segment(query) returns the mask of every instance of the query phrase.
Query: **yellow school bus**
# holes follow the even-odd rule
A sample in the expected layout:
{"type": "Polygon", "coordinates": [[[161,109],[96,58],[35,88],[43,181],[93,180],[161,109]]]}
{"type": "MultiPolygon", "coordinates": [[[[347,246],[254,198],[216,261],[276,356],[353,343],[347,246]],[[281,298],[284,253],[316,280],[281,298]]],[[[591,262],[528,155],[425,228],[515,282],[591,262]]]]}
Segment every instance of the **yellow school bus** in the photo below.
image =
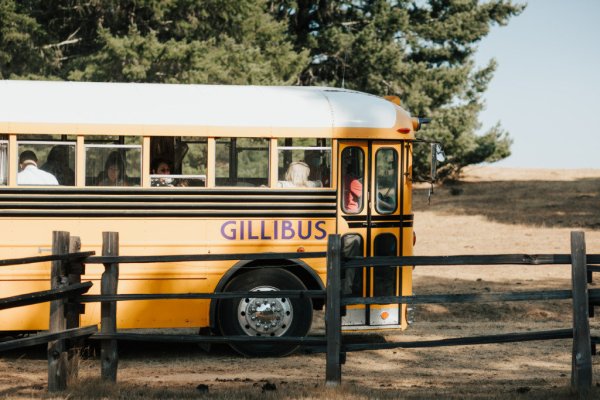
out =
{"type": "MultiPolygon", "coordinates": [[[[302,259],[302,252],[326,251],[327,234],[342,234],[344,256],[413,254],[413,216],[411,206],[412,146],[420,123],[394,102],[368,94],[336,88],[11,81],[0,82],[0,259],[50,254],[52,231],[66,231],[81,238],[82,250],[101,252],[102,231],[119,232],[121,255],[226,254],[239,253],[294,252],[297,258],[265,261],[231,261],[122,265],[118,293],[172,293],[301,289],[322,289],[326,280],[325,259],[302,259]]],[[[305,335],[311,327],[313,310],[323,307],[323,300],[297,299],[270,299],[268,304],[257,299],[227,300],[159,300],[119,302],[118,307],[118,328],[209,328],[218,335],[305,335]]],[[[383,269],[366,268],[345,274],[344,291],[358,296],[411,295],[411,267],[383,269]]],[[[355,306],[348,309],[343,322],[346,329],[404,328],[407,324],[406,305],[394,304],[382,306],[355,306]]],[[[0,291],[3,297],[49,289],[49,265],[41,264],[0,268],[0,291]]],[[[48,330],[48,303],[0,311],[0,331],[8,333],[48,330]]],[[[237,344],[235,349],[247,355],[283,354],[294,350],[292,346],[284,348],[237,344]]],[[[100,323],[100,305],[88,303],[80,319],[83,325],[100,323]]],[[[83,279],[95,282],[90,293],[99,293],[102,265],[88,265],[83,279]]]]}

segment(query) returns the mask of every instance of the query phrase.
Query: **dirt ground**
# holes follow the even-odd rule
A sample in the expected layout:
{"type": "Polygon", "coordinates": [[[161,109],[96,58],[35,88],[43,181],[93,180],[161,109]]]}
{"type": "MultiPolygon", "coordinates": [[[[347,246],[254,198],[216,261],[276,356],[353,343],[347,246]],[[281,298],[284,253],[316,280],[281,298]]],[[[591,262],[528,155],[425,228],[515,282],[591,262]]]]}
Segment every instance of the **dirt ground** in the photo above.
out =
{"type": "MultiPolygon", "coordinates": [[[[55,396],[47,395],[47,366],[43,347],[0,355],[0,398],[136,398],[347,399],[396,399],[467,398],[490,399],[560,399],[573,397],[570,388],[572,340],[552,340],[509,344],[367,351],[348,353],[340,388],[325,388],[325,354],[298,353],[281,359],[243,359],[224,347],[215,347],[208,353],[194,345],[161,345],[120,342],[119,385],[107,385],[99,381],[100,363],[96,350],[91,348],[81,362],[80,375],[68,392],[55,396]]],[[[584,230],[588,253],[600,254],[600,170],[516,170],[485,167],[469,169],[461,182],[436,188],[430,205],[427,200],[427,187],[419,187],[414,194],[416,255],[498,254],[502,253],[553,254],[570,253],[570,231],[584,230]]],[[[493,303],[468,305],[425,305],[417,307],[416,322],[405,332],[373,335],[357,334],[348,339],[354,341],[414,341],[489,334],[571,328],[571,301],[493,303]]],[[[570,288],[570,270],[568,266],[470,266],[466,267],[418,267],[413,275],[415,293],[467,293],[570,288]]],[[[600,358],[593,356],[593,398],[600,398],[600,358]]],[[[590,320],[593,335],[600,336],[600,315],[590,320]]],[[[314,331],[322,330],[322,324],[316,324],[314,331]]]]}

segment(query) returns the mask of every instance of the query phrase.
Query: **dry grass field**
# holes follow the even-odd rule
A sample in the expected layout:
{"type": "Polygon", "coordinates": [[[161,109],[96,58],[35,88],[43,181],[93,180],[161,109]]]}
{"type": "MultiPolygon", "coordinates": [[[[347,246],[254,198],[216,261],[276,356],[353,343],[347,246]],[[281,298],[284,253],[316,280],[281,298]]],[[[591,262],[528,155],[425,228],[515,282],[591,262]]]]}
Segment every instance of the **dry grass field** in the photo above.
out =
{"type": "MultiPolygon", "coordinates": [[[[508,344],[359,352],[349,353],[343,369],[342,388],[330,389],[324,387],[325,359],[323,354],[299,353],[282,359],[243,359],[224,347],[216,347],[209,354],[194,345],[163,345],[120,343],[119,385],[113,386],[99,383],[99,360],[93,347],[81,361],[80,375],[67,393],[52,397],[46,393],[47,374],[44,348],[1,354],[0,398],[129,399],[137,398],[286,399],[428,399],[435,398],[458,399],[570,399],[571,340],[555,340],[508,344]]],[[[427,201],[427,187],[419,187],[414,194],[415,228],[417,235],[416,255],[429,255],[523,253],[570,253],[570,230],[585,230],[588,253],[600,253],[600,170],[514,170],[485,167],[469,169],[461,182],[436,188],[430,205],[427,201]]],[[[544,330],[571,327],[571,305],[569,301],[495,303],[470,305],[428,305],[417,308],[416,323],[405,332],[373,335],[355,335],[352,340],[370,341],[436,339],[494,333],[544,330]]],[[[417,293],[457,293],[511,291],[541,289],[569,289],[571,271],[565,266],[471,266],[467,267],[417,267],[414,288],[417,293]]],[[[600,358],[593,356],[593,398],[600,398],[600,358]]],[[[600,335],[600,316],[590,320],[594,335],[600,335]]]]}

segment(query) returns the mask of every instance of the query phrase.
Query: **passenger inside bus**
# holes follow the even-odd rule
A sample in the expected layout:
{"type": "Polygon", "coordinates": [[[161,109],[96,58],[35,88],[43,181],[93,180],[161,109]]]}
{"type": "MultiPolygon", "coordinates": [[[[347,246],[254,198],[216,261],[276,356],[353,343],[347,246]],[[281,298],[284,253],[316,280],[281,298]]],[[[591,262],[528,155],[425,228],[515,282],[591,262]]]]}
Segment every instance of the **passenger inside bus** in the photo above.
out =
{"type": "MultiPolygon", "coordinates": [[[[171,175],[171,169],[170,165],[167,160],[161,158],[157,158],[152,161],[151,166],[151,174],[156,175],[171,175]]],[[[173,187],[173,179],[166,177],[153,177],[151,180],[151,186],[156,187],[173,187]]]]}
{"type": "Polygon", "coordinates": [[[278,187],[286,188],[301,187],[321,187],[322,185],[320,181],[309,181],[310,170],[309,166],[305,162],[301,161],[291,162],[288,168],[285,175],[285,181],[278,181],[278,187]]]}
{"type": "Polygon", "coordinates": [[[179,175],[170,176],[172,171],[170,162],[163,158],[156,158],[151,163],[151,175],[157,175],[155,176],[151,176],[151,187],[186,187],[190,185],[197,186],[204,186],[205,179],[200,177],[196,178],[188,179],[188,177],[183,177],[179,175]],[[201,185],[197,184],[201,182],[203,183],[201,185]]]}
{"type": "Polygon", "coordinates": [[[319,187],[330,187],[330,171],[328,167],[325,163],[322,156],[320,151],[310,150],[306,150],[304,153],[304,157],[307,165],[309,166],[310,170],[309,180],[317,183],[316,186],[319,187]]]}
{"type": "Polygon", "coordinates": [[[72,186],[75,185],[75,174],[68,164],[69,160],[68,147],[63,145],[57,145],[52,147],[47,157],[45,164],[39,168],[54,175],[60,185],[72,186]]]}
{"type": "Polygon", "coordinates": [[[356,157],[352,156],[353,152],[344,153],[343,178],[343,207],[345,212],[350,213],[358,213],[362,207],[362,196],[363,186],[361,180],[361,173],[357,170],[359,169],[356,157]]]}
{"type": "Polygon", "coordinates": [[[20,154],[19,161],[19,168],[20,170],[17,175],[17,183],[20,185],[57,185],[59,184],[55,176],[45,171],[38,169],[37,164],[38,160],[36,154],[30,150],[25,150],[20,154]]]}
{"type": "Polygon", "coordinates": [[[114,151],[109,154],[106,161],[104,171],[101,172],[98,178],[98,186],[127,186],[127,178],[125,172],[125,164],[121,155],[118,151],[114,151]]]}

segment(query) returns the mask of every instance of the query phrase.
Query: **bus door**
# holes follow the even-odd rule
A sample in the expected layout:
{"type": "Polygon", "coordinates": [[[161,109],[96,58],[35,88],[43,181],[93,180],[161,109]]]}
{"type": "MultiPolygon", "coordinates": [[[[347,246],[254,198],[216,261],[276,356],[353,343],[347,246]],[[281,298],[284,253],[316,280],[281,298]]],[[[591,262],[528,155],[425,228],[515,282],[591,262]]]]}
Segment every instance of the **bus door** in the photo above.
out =
{"type": "MultiPolygon", "coordinates": [[[[409,247],[412,243],[412,232],[404,232],[403,225],[405,212],[410,210],[410,204],[404,204],[411,199],[402,179],[409,166],[406,162],[409,148],[400,142],[368,141],[340,142],[338,149],[338,180],[340,188],[338,210],[338,231],[342,237],[342,257],[365,256],[399,256],[412,252],[401,243],[406,242],[406,235],[410,233],[409,247]],[[403,201],[403,195],[408,199],[403,201]]],[[[403,282],[402,275],[403,268],[393,267],[367,267],[342,271],[342,289],[344,294],[362,297],[406,295],[410,288],[411,281],[403,282]]],[[[404,325],[402,318],[401,305],[397,304],[387,305],[358,305],[348,306],[342,322],[346,329],[404,325]]]]}

